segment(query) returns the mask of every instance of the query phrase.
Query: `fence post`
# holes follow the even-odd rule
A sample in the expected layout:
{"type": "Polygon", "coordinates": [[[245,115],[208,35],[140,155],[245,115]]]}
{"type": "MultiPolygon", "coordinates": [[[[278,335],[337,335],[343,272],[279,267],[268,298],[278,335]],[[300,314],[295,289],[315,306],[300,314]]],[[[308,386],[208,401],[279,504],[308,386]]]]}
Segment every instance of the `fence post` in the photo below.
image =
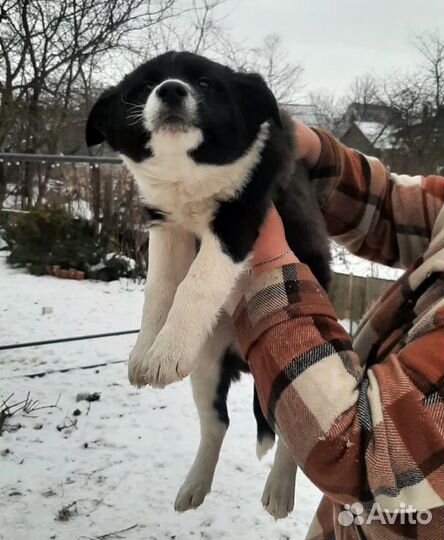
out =
{"type": "Polygon", "coordinates": [[[93,221],[94,231],[97,236],[100,229],[100,225],[101,189],[101,174],[99,166],[94,166],[90,169],[91,171],[92,197],[93,221]]]}
{"type": "Polygon", "coordinates": [[[367,309],[371,306],[372,298],[373,297],[372,282],[371,278],[367,278],[366,281],[365,286],[366,284],[365,291],[365,304],[367,307],[367,309]]]}
{"type": "Polygon", "coordinates": [[[350,273],[349,280],[349,333],[350,337],[352,337],[353,331],[353,317],[354,313],[353,308],[353,289],[354,277],[352,273],[350,273]]]}
{"type": "Polygon", "coordinates": [[[103,176],[104,184],[103,217],[103,231],[107,237],[109,236],[113,226],[113,178],[108,166],[105,166],[105,171],[103,176]]]}
{"type": "Polygon", "coordinates": [[[5,199],[6,198],[7,188],[7,183],[4,166],[4,159],[0,160],[0,207],[2,207],[5,199]]]}

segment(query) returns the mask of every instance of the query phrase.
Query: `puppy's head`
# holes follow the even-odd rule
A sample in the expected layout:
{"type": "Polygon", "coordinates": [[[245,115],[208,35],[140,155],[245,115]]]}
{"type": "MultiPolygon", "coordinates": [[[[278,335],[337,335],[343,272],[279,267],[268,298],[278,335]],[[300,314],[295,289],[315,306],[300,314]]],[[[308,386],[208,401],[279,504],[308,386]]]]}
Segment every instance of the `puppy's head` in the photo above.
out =
{"type": "Polygon", "coordinates": [[[189,152],[206,148],[205,161],[216,163],[227,163],[240,157],[254,140],[263,122],[273,122],[280,127],[280,118],[276,100],[262,78],[258,74],[237,73],[227,67],[195,54],[168,52],[143,64],[128,75],[116,86],[105,91],[91,110],[87,123],[86,140],[88,147],[106,141],[115,150],[137,162],[143,161],[159,151],[154,141],[161,137],[164,142],[162,148],[174,147],[189,152]]]}

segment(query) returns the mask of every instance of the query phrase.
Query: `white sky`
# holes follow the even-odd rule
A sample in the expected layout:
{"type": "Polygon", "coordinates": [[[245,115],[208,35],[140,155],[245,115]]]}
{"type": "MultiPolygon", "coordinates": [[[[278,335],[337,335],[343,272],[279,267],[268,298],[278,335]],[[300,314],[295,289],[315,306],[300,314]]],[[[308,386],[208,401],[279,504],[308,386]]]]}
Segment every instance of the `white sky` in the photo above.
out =
{"type": "Polygon", "coordinates": [[[280,35],[291,60],[302,64],[305,70],[304,79],[306,90],[325,88],[339,93],[348,87],[355,77],[371,72],[380,75],[414,68],[418,61],[418,55],[412,44],[414,37],[424,31],[437,31],[444,36],[444,0],[252,0],[236,0],[231,6],[236,6],[228,21],[235,39],[246,39],[255,46],[266,34],[275,33],[280,35]]]}

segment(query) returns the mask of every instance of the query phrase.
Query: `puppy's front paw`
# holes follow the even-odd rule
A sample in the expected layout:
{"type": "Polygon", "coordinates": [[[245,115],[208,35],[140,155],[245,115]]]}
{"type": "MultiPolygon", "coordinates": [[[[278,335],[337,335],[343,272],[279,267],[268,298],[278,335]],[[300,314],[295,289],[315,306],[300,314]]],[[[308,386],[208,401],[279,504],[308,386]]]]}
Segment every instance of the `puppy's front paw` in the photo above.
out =
{"type": "Polygon", "coordinates": [[[128,379],[132,385],[139,386],[138,381],[139,378],[138,373],[155,339],[155,335],[141,331],[134,347],[130,354],[128,365],[128,379]]]}
{"type": "Polygon", "coordinates": [[[147,385],[160,388],[180,380],[189,375],[192,370],[195,355],[189,354],[187,348],[169,332],[161,332],[155,340],[152,346],[147,353],[137,350],[135,356],[131,355],[130,362],[131,366],[130,373],[130,382],[134,385],[140,387],[147,385]]]}

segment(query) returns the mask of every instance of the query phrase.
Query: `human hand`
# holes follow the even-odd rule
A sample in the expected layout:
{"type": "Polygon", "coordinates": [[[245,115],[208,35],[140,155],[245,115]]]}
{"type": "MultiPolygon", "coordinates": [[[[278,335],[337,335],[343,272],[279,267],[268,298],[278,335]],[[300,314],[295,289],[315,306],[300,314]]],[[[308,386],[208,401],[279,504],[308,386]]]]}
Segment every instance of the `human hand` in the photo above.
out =
{"type": "Polygon", "coordinates": [[[282,221],[273,203],[268,210],[264,221],[259,232],[259,235],[254,245],[250,265],[251,273],[246,273],[242,276],[225,304],[224,309],[229,315],[233,314],[243,295],[249,289],[251,278],[257,276],[266,271],[299,261],[290,248],[287,242],[282,221]]]}
{"type": "MultiPolygon", "coordinates": [[[[286,264],[294,262],[298,262],[298,260],[291,250],[286,240],[285,233],[282,221],[274,205],[271,206],[261,227],[260,232],[253,249],[253,256],[251,262],[253,276],[272,268],[280,267],[286,264]]],[[[301,161],[309,168],[314,167],[319,160],[321,149],[321,142],[319,136],[310,128],[303,123],[299,121],[294,120],[294,126],[297,146],[296,153],[296,158],[301,161]]]]}
{"type": "Polygon", "coordinates": [[[308,168],[312,168],[318,163],[321,151],[321,142],[318,135],[310,128],[303,123],[299,121],[294,120],[294,125],[296,140],[296,158],[302,161],[308,168]]]}
{"type": "Polygon", "coordinates": [[[259,235],[253,247],[253,255],[251,261],[252,274],[257,275],[268,270],[299,261],[291,250],[286,240],[284,227],[281,219],[274,205],[271,205],[268,211],[260,230],[259,235]]]}

